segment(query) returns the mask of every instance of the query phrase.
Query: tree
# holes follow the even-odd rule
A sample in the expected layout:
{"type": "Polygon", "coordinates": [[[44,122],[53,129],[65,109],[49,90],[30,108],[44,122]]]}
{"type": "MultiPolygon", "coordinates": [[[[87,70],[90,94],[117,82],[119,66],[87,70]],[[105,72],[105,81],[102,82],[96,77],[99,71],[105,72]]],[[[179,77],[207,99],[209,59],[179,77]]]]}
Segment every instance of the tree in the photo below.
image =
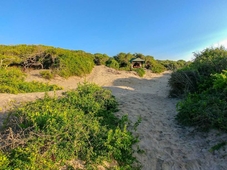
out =
{"type": "Polygon", "coordinates": [[[110,59],[106,61],[106,66],[109,67],[116,69],[119,69],[119,64],[114,58],[110,58],[110,59]]]}
{"type": "Polygon", "coordinates": [[[131,59],[135,57],[130,53],[125,54],[127,53],[119,53],[118,55],[114,56],[114,58],[119,64],[119,68],[126,67],[124,68],[130,69],[130,64],[131,66],[130,61],[131,59]]]}
{"type": "Polygon", "coordinates": [[[95,53],[94,56],[94,63],[97,65],[105,65],[106,61],[109,60],[110,57],[108,55],[99,53],[95,53]]]}

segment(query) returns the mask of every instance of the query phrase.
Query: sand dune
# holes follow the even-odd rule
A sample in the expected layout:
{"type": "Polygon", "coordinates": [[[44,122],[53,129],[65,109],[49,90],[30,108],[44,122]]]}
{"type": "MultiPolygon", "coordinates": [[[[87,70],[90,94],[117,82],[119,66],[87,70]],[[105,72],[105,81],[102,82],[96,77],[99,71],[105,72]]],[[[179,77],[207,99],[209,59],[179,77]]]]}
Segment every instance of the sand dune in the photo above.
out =
{"type": "MultiPolygon", "coordinates": [[[[140,148],[146,152],[142,154],[135,154],[143,166],[142,170],[171,170],[169,169],[178,170],[192,170],[196,169],[201,170],[223,170],[227,169],[227,152],[222,150],[221,151],[209,152],[209,149],[216,144],[224,140],[227,140],[227,134],[222,134],[215,131],[208,133],[195,132],[192,128],[187,128],[179,126],[175,120],[177,99],[168,98],[168,80],[170,76],[170,72],[166,72],[162,74],[156,74],[149,72],[142,78],[138,77],[135,72],[117,71],[113,69],[102,66],[96,66],[90,75],[82,78],[72,77],[66,80],[58,77],[48,83],[53,84],[57,84],[63,87],[67,90],[76,88],[78,83],[86,81],[95,83],[111,90],[120,104],[119,107],[120,111],[116,114],[119,116],[126,114],[132,122],[135,122],[141,115],[142,121],[134,135],[139,135],[140,142],[139,143],[140,148]]],[[[1,115],[3,117],[3,113],[7,110],[6,106],[8,102],[13,100],[18,102],[34,100],[43,97],[45,93],[30,93],[17,95],[7,94],[0,94],[0,108],[2,108],[1,115]]],[[[39,77],[38,71],[32,71],[27,78],[27,81],[37,80],[45,82],[47,81],[39,77]]],[[[60,95],[62,91],[58,91],[57,94],[60,95]]]]}

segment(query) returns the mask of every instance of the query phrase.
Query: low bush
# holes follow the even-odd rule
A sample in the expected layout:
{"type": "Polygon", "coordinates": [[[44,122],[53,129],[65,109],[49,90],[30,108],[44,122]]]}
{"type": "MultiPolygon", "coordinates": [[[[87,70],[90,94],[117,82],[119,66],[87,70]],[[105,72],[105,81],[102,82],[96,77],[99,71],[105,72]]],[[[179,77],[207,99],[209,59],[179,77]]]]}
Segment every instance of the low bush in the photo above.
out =
{"type": "Polygon", "coordinates": [[[172,73],[170,78],[168,82],[168,83],[171,88],[169,94],[170,97],[185,97],[188,93],[192,93],[196,91],[197,89],[197,85],[199,81],[199,75],[197,71],[189,69],[180,69],[182,70],[178,70],[172,73]]]}
{"type": "Polygon", "coordinates": [[[200,52],[196,53],[194,53],[195,58],[190,67],[197,70],[201,76],[202,76],[205,78],[210,77],[211,74],[220,73],[225,69],[227,68],[227,51],[224,47],[220,46],[222,47],[212,48],[207,48],[204,50],[200,52]]]}
{"type": "Polygon", "coordinates": [[[111,58],[110,59],[106,61],[106,66],[111,68],[118,69],[119,69],[119,64],[115,59],[111,58]]]}
{"type": "Polygon", "coordinates": [[[195,59],[190,65],[185,68],[172,73],[169,83],[171,88],[170,95],[173,96],[182,96],[185,98],[177,104],[178,113],[176,118],[181,124],[190,126],[194,126],[201,130],[217,129],[227,132],[227,97],[227,71],[224,70],[227,68],[227,53],[226,48],[220,47],[218,48],[209,48],[199,53],[195,54],[195,59]]]}
{"type": "Polygon", "coordinates": [[[117,103],[114,97],[109,90],[102,89],[96,85],[86,83],[82,85],[79,85],[77,90],[66,92],[62,98],[51,98],[47,96],[43,99],[28,103],[11,111],[5,125],[5,129],[2,130],[0,138],[1,147],[0,154],[0,165],[3,164],[5,169],[58,169],[62,168],[69,169],[78,169],[72,162],[81,162],[80,166],[86,169],[97,169],[98,165],[105,167],[104,162],[110,163],[115,162],[113,167],[109,168],[118,169],[135,169],[139,168],[139,164],[132,155],[134,151],[132,147],[138,140],[126,129],[129,123],[127,118],[124,116],[120,119],[116,117],[113,112],[117,110],[117,103]]]}
{"type": "Polygon", "coordinates": [[[40,71],[40,73],[41,77],[42,77],[49,80],[54,78],[55,75],[53,74],[54,73],[48,70],[43,70],[45,71],[40,71]]]}
{"type": "Polygon", "coordinates": [[[147,56],[143,59],[145,59],[145,67],[150,70],[154,73],[160,73],[165,71],[166,69],[163,65],[154,59],[155,58],[151,56],[147,56]]]}
{"type": "Polygon", "coordinates": [[[188,66],[176,71],[172,73],[169,83],[171,89],[170,93],[174,95],[181,96],[186,96],[188,92],[193,93],[195,92],[200,93],[206,90],[207,89],[209,89],[212,84],[212,80],[211,75],[212,74],[220,73],[227,68],[227,51],[224,47],[220,47],[218,48],[208,48],[199,53],[195,53],[195,58],[193,62],[189,65],[188,66]]]}
{"type": "Polygon", "coordinates": [[[94,56],[94,63],[97,65],[105,65],[106,61],[110,58],[108,55],[99,53],[95,53],[94,56]]]}
{"type": "Polygon", "coordinates": [[[60,62],[59,75],[63,77],[67,78],[71,76],[83,76],[90,73],[92,70],[94,66],[94,64],[93,57],[88,56],[80,54],[68,53],[63,54],[65,55],[60,56],[60,62]]]}
{"type": "Polygon", "coordinates": [[[226,99],[227,93],[227,71],[223,71],[223,73],[219,74],[218,73],[213,75],[212,78],[212,83],[210,88],[200,93],[189,94],[186,98],[177,104],[178,113],[177,117],[176,117],[179,122],[184,125],[195,126],[199,129],[203,130],[216,129],[222,130],[227,132],[227,97],[226,99]]]}
{"type": "Polygon", "coordinates": [[[153,73],[161,73],[165,71],[166,70],[164,66],[160,64],[155,61],[156,62],[153,62],[151,69],[153,73]]]}
{"type": "Polygon", "coordinates": [[[157,60],[158,62],[164,66],[167,70],[176,71],[180,69],[184,68],[191,64],[191,61],[177,60],[179,61],[167,60],[157,60]]]}
{"type": "Polygon", "coordinates": [[[26,75],[19,69],[17,68],[4,68],[0,69],[0,93],[11,93],[15,94],[19,93],[36,92],[41,92],[57,90],[63,89],[62,88],[55,85],[49,85],[48,83],[34,82],[36,81],[29,82],[25,82],[24,80],[26,75]]]}
{"type": "Polygon", "coordinates": [[[133,71],[137,72],[137,74],[141,77],[143,77],[145,74],[145,70],[142,68],[136,68],[138,69],[133,69],[133,71]]]}

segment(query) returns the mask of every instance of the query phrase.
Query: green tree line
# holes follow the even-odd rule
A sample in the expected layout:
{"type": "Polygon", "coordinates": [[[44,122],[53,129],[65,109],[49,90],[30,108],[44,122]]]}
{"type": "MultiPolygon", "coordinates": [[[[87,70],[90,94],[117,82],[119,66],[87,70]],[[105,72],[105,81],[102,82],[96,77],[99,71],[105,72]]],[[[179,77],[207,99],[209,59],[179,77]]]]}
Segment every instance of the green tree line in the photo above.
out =
{"type": "MultiPolygon", "coordinates": [[[[90,73],[94,66],[95,65],[105,65],[105,66],[120,70],[131,70],[131,60],[135,58],[140,58],[145,60],[144,68],[148,69],[155,73],[160,73],[166,70],[173,70],[185,66],[188,62],[181,60],[177,61],[163,60],[155,60],[153,56],[148,55],[144,55],[140,53],[130,54],[132,53],[125,53],[121,52],[116,55],[111,57],[105,54],[99,53],[92,54],[81,50],[72,50],[42,45],[30,45],[23,44],[19,45],[0,45],[0,67],[5,67],[13,63],[20,63],[26,60],[27,58],[36,56],[50,56],[56,60],[52,63],[51,68],[55,68],[55,73],[56,73],[64,77],[67,77],[75,75],[78,76],[82,76],[90,73]]],[[[45,64],[49,64],[51,62],[44,58],[38,57],[41,63],[46,67],[45,64]]]]}

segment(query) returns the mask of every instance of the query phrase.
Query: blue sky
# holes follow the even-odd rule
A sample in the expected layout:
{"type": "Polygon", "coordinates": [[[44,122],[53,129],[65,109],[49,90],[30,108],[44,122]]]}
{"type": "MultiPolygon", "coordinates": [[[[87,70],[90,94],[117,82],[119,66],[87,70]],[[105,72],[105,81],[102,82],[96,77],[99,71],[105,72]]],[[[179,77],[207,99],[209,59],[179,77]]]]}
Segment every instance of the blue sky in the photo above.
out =
{"type": "Polygon", "coordinates": [[[129,53],[141,53],[145,55],[152,55],[156,59],[180,60],[179,59],[189,60],[193,58],[193,52],[198,52],[208,47],[221,45],[222,44],[227,46],[227,0],[126,0],[0,0],[0,44],[12,45],[21,44],[40,44],[76,50],[82,50],[92,53],[104,53],[110,56],[113,56],[121,52],[129,53]]]}

